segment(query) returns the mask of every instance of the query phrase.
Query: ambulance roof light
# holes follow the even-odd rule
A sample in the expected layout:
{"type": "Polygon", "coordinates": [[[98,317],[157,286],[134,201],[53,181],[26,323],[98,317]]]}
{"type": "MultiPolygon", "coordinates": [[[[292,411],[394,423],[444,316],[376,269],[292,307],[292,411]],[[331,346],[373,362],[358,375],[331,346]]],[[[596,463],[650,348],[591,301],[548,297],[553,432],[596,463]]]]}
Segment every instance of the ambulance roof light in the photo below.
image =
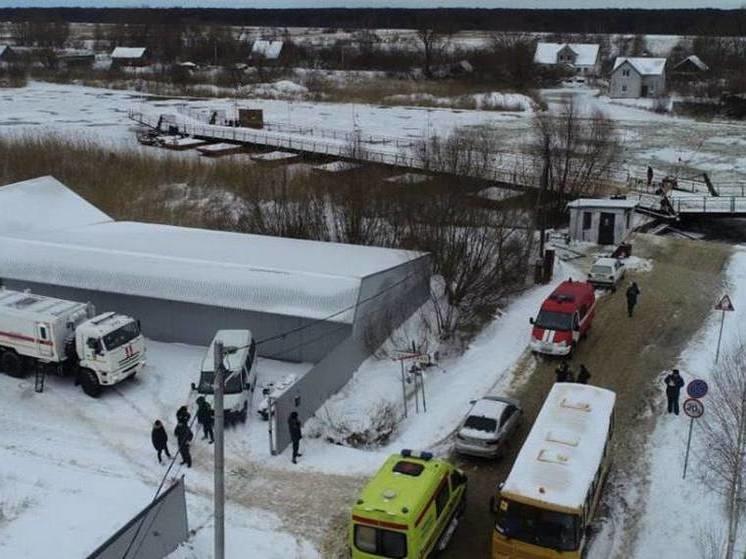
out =
{"type": "Polygon", "coordinates": [[[410,449],[402,449],[401,454],[402,457],[411,457],[412,455],[412,450],[410,449]]]}

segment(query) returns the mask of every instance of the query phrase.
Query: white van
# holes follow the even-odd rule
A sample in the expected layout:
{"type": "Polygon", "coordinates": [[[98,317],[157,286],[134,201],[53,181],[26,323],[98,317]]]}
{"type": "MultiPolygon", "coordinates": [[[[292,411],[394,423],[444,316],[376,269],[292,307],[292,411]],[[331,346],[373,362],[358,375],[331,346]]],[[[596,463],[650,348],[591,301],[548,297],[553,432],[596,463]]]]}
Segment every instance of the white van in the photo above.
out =
{"type": "Polygon", "coordinates": [[[192,384],[192,388],[197,390],[200,395],[204,395],[210,405],[214,408],[213,394],[214,378],[214,345],[217,340],[222,341],[224,348],[235,347],[240,348],[234,353],[225,355],[224,362],[226,369],[225,375],[224,406],[224,416],[226,423],[230,424],[238,421],[245,422],[256,385],[257,379],[254,363],[256,345],[250,330],[220,330],[216,334],[207,351],[202,361],[199,385],[192,384]]]}

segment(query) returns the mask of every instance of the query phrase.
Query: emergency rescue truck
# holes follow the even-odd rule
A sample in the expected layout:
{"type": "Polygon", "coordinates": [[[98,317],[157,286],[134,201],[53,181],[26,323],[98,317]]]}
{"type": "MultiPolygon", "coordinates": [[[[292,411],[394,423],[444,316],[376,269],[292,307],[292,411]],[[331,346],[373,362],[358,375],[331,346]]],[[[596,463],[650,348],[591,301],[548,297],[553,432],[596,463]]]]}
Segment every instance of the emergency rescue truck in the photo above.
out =
{"type": "Polygon", "coordinates": [[[390,456],[375,476],[368,482],[353,509],[349,533],[349,542],[352,558],[364,559],[385,558],[409,559],[429,557],[445,548],[452,535],[465,508],[467,479],[463,472],[446,461],[434,459],[430,453],[422,452],[416,455],[410,450],[404,449],[401,453],[390,456]]]}
{"type": "Polygon", "coordinates": [[[99,395],[103,387],[117,384],[141,371],[145,364],[145,348],[138,321],[130,317],[112,312],[96,315],[93,305],[0,288],[0,370],[14,377],[21,377],[40,366],[44,372],[75,375],[85,393],[94,397],[99,395]]]}
{"type": "Polygon", "coordinates": [[[531,350],[538,353],[560,356],[566,356],[572,353],[580,339],[586,336],[593,320],[596,303],[594,289],[591,284],[570,279],[560,284],[543,303],[536,318],[531,318],[530,322],[533,326],[530,344],[531,350]]]}

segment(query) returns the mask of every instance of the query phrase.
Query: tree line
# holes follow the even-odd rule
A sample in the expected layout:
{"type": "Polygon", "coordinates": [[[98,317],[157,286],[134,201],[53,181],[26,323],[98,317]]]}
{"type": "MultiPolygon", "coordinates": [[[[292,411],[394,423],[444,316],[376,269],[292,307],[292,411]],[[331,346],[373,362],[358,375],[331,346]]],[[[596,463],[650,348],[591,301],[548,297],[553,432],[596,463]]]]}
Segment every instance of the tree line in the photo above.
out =
{"type": "Polygon", "coordinates": [[[746,34],[746,10],[690,9],[657,10],[629,9],[593,9],[585,10],[555,9],[530,10],[526,9],[350,9],[196,9],[172,8],[168,9],[78,8],[1,8],[0,21],[57,20],[71,22],[128,24],[168,24],[178,22],[201,25],[222,25],[341,28],[347,29],[380,28],[479,30],[542,32],[665,34],[737,36],[746,34]]]}

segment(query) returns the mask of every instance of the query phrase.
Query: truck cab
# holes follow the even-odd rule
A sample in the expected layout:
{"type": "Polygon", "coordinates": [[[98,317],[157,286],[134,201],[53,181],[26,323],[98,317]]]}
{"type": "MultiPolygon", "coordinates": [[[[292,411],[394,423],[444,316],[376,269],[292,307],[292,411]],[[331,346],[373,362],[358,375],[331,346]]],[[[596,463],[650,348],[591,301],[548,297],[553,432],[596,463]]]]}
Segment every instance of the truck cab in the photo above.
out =
{"type": "Polygon", "coordinates": [[[215,342],[220,340],[226,350],[232,348],[237,348],[235,352],[225,354],[224,365],[226,369],[224,373],[224,418],[227,424],[246,421],[251,401],[257,382],[257,376],[254,364],[256,345],[250,330],[220,330],[215,335],[206,352],[201,365],[199,384],[192,384],[192,388],[205,397],[208,403],[214,408],[214,385],[215,379],[214,352],[215,342]]]}
{"type": "Polygon", "coordinates": [[[84,390],[90,395],[97,395],[102,387],[116,384],[136,374],[145,367],[145,345],[138,321],[130,317],[112,312],[108,312],[82,322],[75,331],[75,347],[79,362],[79,378],[84,390]]]}
{"type": "Polygon", "coordinates": [[[595,310],[595,295],[593,286],[588,283],[569,280],[560,284],[543,303],[536,318],[531,318],[532,329],[530,345],[532,351],[544,354],[560,356],[567,356],[573,351],[579,340],[585,336],[590,328],[595,310]]]}

